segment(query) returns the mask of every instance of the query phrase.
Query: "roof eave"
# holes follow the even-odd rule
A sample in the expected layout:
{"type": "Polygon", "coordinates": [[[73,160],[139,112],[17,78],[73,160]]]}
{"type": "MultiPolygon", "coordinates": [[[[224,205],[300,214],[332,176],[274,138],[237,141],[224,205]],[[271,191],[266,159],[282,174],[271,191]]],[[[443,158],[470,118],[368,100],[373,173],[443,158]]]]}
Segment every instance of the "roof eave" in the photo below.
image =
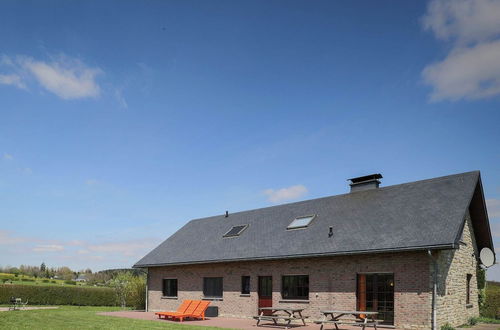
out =
{"type": "Polygon", "coordinates": [[[133,265],[133,268],[146,268],[151,267],[174,266],[200,264],[205,264],[231,262],[252,261],[272,260],[305,258],[310,257],[323,257],[336,256],[357,255],[387,253],[407,252],[414,251],[432,250],[453,249],[457,248],[459,244],[453,243],[443,244],[422,246],[406,247],[385,249],[369,250],[345,251],[337,252],[303,254],[280,256],[269,256],[249,258],[220,259],[216,260],[207,260],[193,261],[170,263],[144,264],[138,264],[133,265]]]}

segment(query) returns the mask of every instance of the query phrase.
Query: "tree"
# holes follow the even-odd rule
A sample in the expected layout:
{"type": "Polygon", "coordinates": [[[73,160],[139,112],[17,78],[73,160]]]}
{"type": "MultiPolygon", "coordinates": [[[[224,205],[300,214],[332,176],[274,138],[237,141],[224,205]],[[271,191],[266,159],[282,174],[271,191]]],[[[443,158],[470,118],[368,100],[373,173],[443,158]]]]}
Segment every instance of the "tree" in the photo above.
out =
{"type": "Polygon", "coordinates": [[[110,286],[114,288],[118,299],[120,303],[122,308],[126,308],[126,302],[128,294],[127,289],[128,282],[131,280],[131,275],[128,273],[119,273],[118,275],[113,278],[110,282],[110,286]]]}
{"type": "Polygon", "coordinates": [[[136,309],[145,309],[146,279],[144,275],[137,276],[133,275],[129,272],[120,272],[110,281],[110,285],[114,288],[122,308],[126,307],[127,305],[136,309]]]}
{"type": "Polygon", "coordinates": [[[13,266],[10,270],[10,273],[14,274],[16,277],[20,274],[20,270],[18,268],[14,267],[13,266]]]}
{"type": "Polygon", "coordinates": [[[73,271],[68,267],[62,267],[57,270],[57,275],[61,278],[65,280],[72,280],[74,277],[73,271]]]}
{"type": "Polygon", "coordinates": [[[45,272],[46,270],[46,266],[44,262],[43,261],[40,267],[40,271],[42,272],[45,272]]]}

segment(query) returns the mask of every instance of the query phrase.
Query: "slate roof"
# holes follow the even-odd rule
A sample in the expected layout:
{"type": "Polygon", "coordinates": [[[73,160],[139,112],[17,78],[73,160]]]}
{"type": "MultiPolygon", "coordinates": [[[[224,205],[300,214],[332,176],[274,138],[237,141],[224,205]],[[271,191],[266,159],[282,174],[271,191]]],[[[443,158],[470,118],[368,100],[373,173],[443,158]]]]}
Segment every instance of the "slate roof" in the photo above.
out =
{"type": "Polygon", "coordinates": [[[493,248],[481,184],[479,171],[465,173],[322,198],[229,214],[227,218],[223,215],[193,220],[189,222],[134,265],[138,267],[262,259],[275,259],[295,257],[365,253],[407,250],[457,248],[464,222],[464,217],[473,197],[479,199],[475,204],[483,207],[484,211],[474,212],[480,219],[473,219],[474,229],[483,234],[477,245],[493,248]],[[293,218],[312,214],[317,215],[306,229],[286,230],[293,218]],[[240,237],[222,238],[233,226],[249,224],[240,237]],[[333,237],[328,237],[329,226],[333,226],[333,237]]]}

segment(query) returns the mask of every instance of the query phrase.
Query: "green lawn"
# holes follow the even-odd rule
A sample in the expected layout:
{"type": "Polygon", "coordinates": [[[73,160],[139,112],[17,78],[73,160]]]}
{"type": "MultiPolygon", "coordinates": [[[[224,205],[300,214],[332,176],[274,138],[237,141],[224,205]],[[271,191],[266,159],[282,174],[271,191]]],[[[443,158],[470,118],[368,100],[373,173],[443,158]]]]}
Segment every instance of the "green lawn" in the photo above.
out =
{"type": "MultiPolygon", "coordinates": [[[[50,310],[36,310],[18,311],[0,312],[0,329],[169,329],[188,330],[193,329],[200,330],[202,327],[185,325],[169,324],[154,321],[142,320],[96,315],[97,312],[115,311],[121,309],[114,307],[88,307],[62,306],[58,309],[50,310]]],[[[218,328],[209,328],[213,330],[218,328]]]]}

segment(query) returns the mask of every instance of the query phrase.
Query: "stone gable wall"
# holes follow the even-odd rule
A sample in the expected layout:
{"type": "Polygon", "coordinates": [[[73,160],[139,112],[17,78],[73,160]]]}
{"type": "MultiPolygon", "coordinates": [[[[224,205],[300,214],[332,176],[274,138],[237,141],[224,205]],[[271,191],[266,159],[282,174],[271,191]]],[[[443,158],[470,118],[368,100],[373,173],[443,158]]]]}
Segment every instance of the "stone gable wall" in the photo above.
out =
{"type": "MultiPolygon", "coordinates": [[[[477,269],[477,258],[479,254],[475,240],[470,216],[467,212],[462,238],[462,243],[457,250],[444,250],[439,252],[438,257],[438,281],[437,316],[438,330],[443,324],[448,323],[455,327],[466,323],[470,317],[479,317],[478,295],[476,269],[477,269]],[[466,290],[467,274],[471,274],[472,278],[470,284],[470,305],[466,305],[466,290]]],[[[431,264],[431,273],[433,272],[431,264]]]]}

